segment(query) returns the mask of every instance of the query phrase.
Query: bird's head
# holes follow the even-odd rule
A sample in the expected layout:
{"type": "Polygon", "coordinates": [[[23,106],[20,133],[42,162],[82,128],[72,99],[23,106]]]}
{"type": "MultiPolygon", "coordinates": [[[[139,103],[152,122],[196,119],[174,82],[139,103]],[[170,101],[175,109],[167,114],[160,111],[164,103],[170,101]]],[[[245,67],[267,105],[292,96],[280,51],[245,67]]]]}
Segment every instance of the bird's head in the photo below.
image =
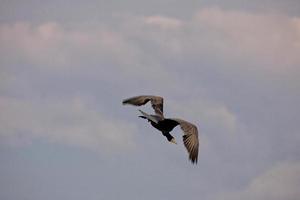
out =
{"type": "Polygon", "coordinates": [[[168,141],[175,144],[177,144],[177,143],[174,137],[170,140],[168,141]]]}

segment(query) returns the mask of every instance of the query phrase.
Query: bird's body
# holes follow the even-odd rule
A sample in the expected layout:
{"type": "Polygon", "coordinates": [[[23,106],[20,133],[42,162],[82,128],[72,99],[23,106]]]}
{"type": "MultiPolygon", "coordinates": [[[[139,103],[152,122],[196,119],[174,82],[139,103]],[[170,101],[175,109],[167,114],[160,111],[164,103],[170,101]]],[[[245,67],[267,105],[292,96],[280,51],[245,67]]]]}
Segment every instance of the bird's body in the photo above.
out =
{"type": "Polygon", "coordinates": [[[170,132],[178,125],[180,124],[176,121],[171,119],[166,118],[162,120],[157,123],[151,121],[151,125],[157,129],[163,132],[170,132]]]}
{"type": "MultiPolygon", "coordinates": [[[[171,132],[179,123],[174,120],[165,118],[163,119],[159,118],[158,116],[152,115],[150,116],[155,117],[159,119],[157,123],[148,119],[149,123],[150,122],[152,126],[160,131],[166,137],[168,141],[175,143],[176,143],[175,139],[174,138],[169,132],[171,132]]],[[[141,116],[139,117],[147,119],[145,116],[141,116]]]]}
{"type": "Polygon", "coordinates": [[[198,138],[198,131],[196,126],[186,121],[179,119],[165,118],[163,114],[163,98],[158,96],[143,95],[123,100],[123,104],[129,104],[137,106],[145,105],[149,101],[151,101],[152,106],[155,112],[155,115],[150,115],[140,110],[142,115],[138,117],[140,117],[148,120],[154,128],[158,129],[167,139],[170,142],[177,144],[174,137],[169,133],[179,124],[184,133],[183,137],[183,141],[185,146],[189,153],[189,157],[192,162],[197,164],[199,143],[198,138]]]}

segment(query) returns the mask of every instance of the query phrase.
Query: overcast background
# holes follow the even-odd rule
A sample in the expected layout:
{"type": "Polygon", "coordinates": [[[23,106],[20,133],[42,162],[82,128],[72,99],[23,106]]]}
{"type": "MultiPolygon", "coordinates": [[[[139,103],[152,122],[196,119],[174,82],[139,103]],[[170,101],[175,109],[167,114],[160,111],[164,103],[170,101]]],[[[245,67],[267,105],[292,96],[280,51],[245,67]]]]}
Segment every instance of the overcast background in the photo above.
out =
{"type": "MultiPolygon", "coordinates": [[[[0,200],[108,200],[119,199],[130,200],[151,199],[164,200],[168,199],[235,200],[297,200],[300,195],[300,116],[300,2],[296,0],[263,0],[243,1],[239,0],[219,1],[214,0],[194,1],[157,0],[147,1],[133,0],[119,1],[89,0],[44,1],[32,0],[24,1],[0,0],[0,200]],[[198,165],[192,165],[188,160],[187,153],[181,141],[181,129],[176,127],[173,132],[179,144],[175,145],[168,142],[144,120],[137,118],[138,112],[136,107],[121,105],[122,99],[141,94],[163,95],[165,102],[165,116],[182,118],[199,126],[200,150],[198,165]]],[[[148,104],[141,109],[148,112],[153,112],[148,104]]]]}

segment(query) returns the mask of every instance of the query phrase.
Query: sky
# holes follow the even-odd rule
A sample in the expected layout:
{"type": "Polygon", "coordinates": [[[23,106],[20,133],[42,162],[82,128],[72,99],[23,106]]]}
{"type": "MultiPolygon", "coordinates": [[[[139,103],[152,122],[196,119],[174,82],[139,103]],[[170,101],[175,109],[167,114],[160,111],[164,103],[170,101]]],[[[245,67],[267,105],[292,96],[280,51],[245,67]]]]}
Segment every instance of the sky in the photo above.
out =
{"type": "MultiPolygon", "coordinates": [[[[81,200],[117,199],[132,200],[144,199],[241,200],[297,200],[300,195],[300,127],[299,123],[300,101],[300,5],[299,0],[263,0],[243,1],[237,0],[219,1],[215,0],[191,1],[160,0],[147,1],[133,0],[119,1],[87,0],[46,1],[30,0],[26,1],[0,0],[0,200],[81,200]],[[131,106],[121,106],[122,99],[143,94],[159,95],[164,97],[164,112],[166,117],[180,118],[196,124],[199,130],[200,148],[197,166],[189,162],[187,153],[182,143],[182,131],[177,127],[172,132],[179,145],[171,144],[144,120],[137,117],[139,108],[131,106]]],[[[150,105],[144,105],[141,109],[149,113],[153,112],[150,105]]]]}

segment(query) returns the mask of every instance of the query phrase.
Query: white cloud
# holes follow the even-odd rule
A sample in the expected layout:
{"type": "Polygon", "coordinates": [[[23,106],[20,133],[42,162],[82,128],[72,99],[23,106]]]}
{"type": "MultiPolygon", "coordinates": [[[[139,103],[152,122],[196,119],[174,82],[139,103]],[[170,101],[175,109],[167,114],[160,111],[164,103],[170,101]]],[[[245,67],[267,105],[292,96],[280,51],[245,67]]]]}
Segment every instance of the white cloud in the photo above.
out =
{"type": "Polygon", "coordinates": [[[288,162],[286,163],[282,163],[274,166],[270,169],[261,175],[253,179],[248,186],[240,191],[220,195],[217,199],[227,200],[239,200],[237,199],[252,200],[254,199],[259,200],[280,200],[284,199],[289,200],[295,200],[299,198],[300,194],[299,188],[300,184],[300,162],[288,162]]]}
{"type": "Polygon", "coordinates": [[[151,16],[147,17],[146,16],[144,20],[146,24],[157,26],[163,29],[176,29],[181,27],[182,23],[180,20],[174,18],[170,18],[162,16],[157,15],[155,16],[151,16]]]}
{"type": "Polygon", "coordinates": [[[103,27],[100,25],[92,30],[83,30],[79,28],[78,30],[66,29],[58,23],[52,22],[47,22],[36,26],[29,23],[20,22],[10,25],[0,25],[0,35],[1,51],[13,62],[16,57],[20,57],[32,64],[42,67],[46,66],[51,68],[56,67],[74,67],[78,66],[77,62],[80,62],[82,59],[86,61],[90,59],[95,60],[108,60],[111,62],[123,63],[127,64],[133,61],[136,53],[134,47],[124,41],[121,35],[108,29],[103,27]]]}
{"type": "MultiPolygon", "coordinates": [[[[29,66],[34,69],[38,68],[44,72],[53,71],[69,73],[71,68],[73,73],[81,74],[83,72],[98,75],[99,79],[110,81],[124,81],[123,79],[129,80],[134,76],[134,82],[144,80],[144,74],[147,74],[147,79],[152,79],[159,82],[163,81],[169,76],[164,69],[161,64],[148,50],[143,48],[137,40],[132,39],[132,35],[126,33],[126,28],[119,30],[115,30],[111,27],[102,24],[98,24],[92,27],[80,27],[66,28],[61,24],[54,22],[47,22],[36,25],[24,22],[17,22],[13,24],[4,24],[0,25],[0,52],[1,64],[4,66],[3,71],[11,66],[29,66]]],[[[139,20],[140,25],[145,23],[139,20]]],[[[121,23],[128,23],[122,21],[121,23]]],[[[144,37],[142,33],[140,36],[144,37]]]]}
{"type": "MultiPolygon", "coordinates": [[[[213,8],[204,8],[197,13],[191,23],[191,26],[199,28],[199,32],[205,34],[198,38],[203,38],[211,43],[204,43],[206,48],[207,48],[223,57],[224,60],[240,61],[253,63],[258,63],[258,67],[269,72],[282,72],[290,68],[295,68],[295,65],[299,65],[300,61],[299,57],[300,51],[300,45],[299,18],[294,18],[286,16],[266,13],[250,13],[239,11],[227,11],[215,7],[213,8]]],[[[198,48],[203,48],[199,44],[198,48]]],[[[248,66],[239,66],[243,68],[248,66]]]]}
{"type": "MultiPolygon", "coordinates": [[[[39,25],[18,22],[14,24],[0,25],[0,60],[2,67],[0,76],[12,77],[3,81],[8,87],[16,78],[25,80],[29,77],[21,77],[8,69],[15,60],[22,60],[17,67],[21,72],[24,62],[30,66],[43,68],[38,72],[34,72],[33,76],[43,73],[47,74],[47,70],[55,68],[62,75],[65,71],[71,77],[88,77],[93,75],[100,81],[104,80],[112,85],[117,85],[119,90],[123,90],[125,84],[127,88],[132,93],[142,89],[144,93],[150,91],[154,93],[168,94],[182,94],[188,87],[199,91],[211,87],[211,82],[218,85],[218,80],[209,80],[207,85],[195,86],[195,83],[202,83],[202,74],[214,68],[213,73],[221,76],[229,72],[236,83],[235,77],[245,77],[250,81],[256,81],[255,76],[259,76],[265,79],[271,79],[281,78],[282,74],[288,74],[283,78],[288,82],[294,83],[299,73],[300,35],[300,19],[281,15],[253,13],[223,10],[218,8],[204,8],[195,13],[193,18],[184,20],[158,15],[144,17],[138,16],[122,19],[113,25],[108,24],[90,27],[65,27],[61,24],[55,22],[43,23],[39,25]]],[[[236,115],[224,104],[211,102],[210,95],[205,101],[184,102],[194,109],[172,107],[175,112],[196,121],[201,118],[200,123],[216,125],[229,132],[235,132],[240,125],[236,115]]]]}
{"type": "Polygon", "coordinates": [[[78,146],[101,151],[118,151],[122,149],[131,148],[134,146],[134,135],[136,131],[136,126],[126,121],[112,118],[107,116],[103,113],[97,112],[81,98],[76,98],[60,100],[48,100],[44,102],[33,102],[26,100],[21,100],[13,98],[1,97],[0,102],[1,115],[0,116],[0,135],[2,143],[18,144],[29,143],[36,139],[45,139],[49,141],[78,146]]]}
{"type": "MultiPolygon", "coordinates": [[[[224,10],[217,7],[206,7],[196,12],[192,18],[184,20],[156,15],[145,17],[140,20],[136,20],[134,25],[132,25],[130,31],[126,30],[129,37],[133,37],[138,39],[136,45],[141,45],[138,41],[147,41],[147,46],[140,49],[151,48],[146,49],[147,53],[152,55],[157,62],[161,62],[165,60],[185,61],[194,60],[201,62],[204,58],[218,61],[224,63],[223,67],[233,71],[245,71],[241,73],[252,73],[254,76],[259,74],[280,76],[283,74],[289,76],[299,72],[300,59],[298,55],[300,54],[300,19],[296,17],[292,17],[279,14],[267,13],[252,13],[244,11],[228,10],[224,10]],[[151,51],[154,45],[155,50],[151,51]]],[[[135,18],[140,19],[136,15],[135,18]]]]}
{"type": "Polygon", "coordinates": [[[14,60],[15,58],[22,59],[32,62],[36,62],[43,66],[49,63],[45,60],[51,60],[56,62],[54,63],[64,64],[65,55],[62,52],[62,48],[59,52],[56,46],[59,46],[61,42],[63,35],[61,28],[55,23],[49,23],[43,24],[38,27],[34,28],[28,23],[16,23],[12,25],[1,25],[0,30],[0,35],[1,49],[6,55],[2,56],[8,59],[14,60]]]}
{"type": "MultiPolygon", "coordinates": [[[[139,76],[146,73],[152,77],[159,76],[161,81],[168,77],[168,72],[174,67],[166,65],[166,63],[179,61],[183,62],[193,60],[201,63],[203,58],[214,60],[224,63],[224,70],[238,71],[242,73],[251,73],[255,76],[259,74],[286,75],[287,79],[299,73],[300,55],[300,18],[266,13],[249,13],[241,11],[230,11],[214,7],[211,8],[204,8],[195,13],[192,18],[184,20],[158,15],[144,17],[138,16],[132,16],[115,22],[117,26],[99,24],[92,27],[79,27],[67,28],[57,22],[48,22],[37,25],[21,22],[0,26],[0,47],[2,62],[11,62],[22,59],[41,67],[53,68],[58,66],[62,68],[87,67],[87,65],[94,65],[105,66],[109,63],[110,67],[125,74],[139,76]]],[[[186,66],[193,68],[199,68],[196,66],[186,66]]]]}

